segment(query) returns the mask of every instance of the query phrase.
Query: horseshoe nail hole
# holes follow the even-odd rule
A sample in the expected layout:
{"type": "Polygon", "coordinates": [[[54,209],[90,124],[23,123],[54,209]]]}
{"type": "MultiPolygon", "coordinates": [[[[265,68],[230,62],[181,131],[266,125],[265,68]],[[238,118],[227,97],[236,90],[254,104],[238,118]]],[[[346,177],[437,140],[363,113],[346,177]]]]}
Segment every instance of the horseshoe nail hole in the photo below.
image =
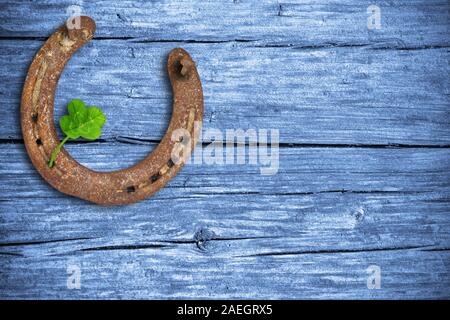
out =
{"type": "Polygon", "coordinates": [[[171,159],[167,162],[167,166],[170,168],[173,167],[174,163],[171,159]]]}
{"type": "Polygon", "coordinates": [[[127,192],[130,193],[132,193],[136,191],[136,190],[135,186],[128,186],[127,188],[127,192]]]}
{"type": "Polygon", "coordinates": [[[159,179],[160,175],[158,174],[156,174],[152,176],[151,177],[150,179],[153,184],[155,182],[159,179]]]}
{"type": "Polygon", "coordinates": [[[31,117],[32,121],[36,123],[38,119],[38,114],[37,113],[33,113],[31,117]]]}
{"type": "Polygon", "coordinates": [[[174,65],[175,72],[179,77],[181,79],[187,79],[189,75],[189,70],[190,72],[191,65],[190,61],[186,60],[183,57],[182,59],[175,62],[174,65]]]}
{"type": "Polygon", "coordinates": [[[175,67],[177,74],[184,76],[183,75],[183,68],[184,68],[180,61],[177,61],[175,65],[175,67]]]}
{"type": "Polygon", "coordinates": [[[43,144],[41,139],[39,138],[37,140],[36,138],[36,143],[39,147],[40,146],[43,144]]]}

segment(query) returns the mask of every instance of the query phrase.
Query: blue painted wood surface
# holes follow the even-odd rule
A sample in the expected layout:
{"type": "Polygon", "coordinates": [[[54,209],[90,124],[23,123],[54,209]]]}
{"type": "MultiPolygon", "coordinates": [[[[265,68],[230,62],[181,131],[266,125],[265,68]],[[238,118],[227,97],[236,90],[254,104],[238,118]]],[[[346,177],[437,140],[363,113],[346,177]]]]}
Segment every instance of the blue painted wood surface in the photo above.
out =
{"type": "Polygon", "coordinates": [[[425,0],[380,1],[382,29],[367,29],[368,8],[372,1],[113,1],[43,1],[0,1],[0,77],[1,81],[0,136],[0,298],[110,298],[318,298],[347,299],[370,298],[450,298],[450,186],[449,1],[425,0]],[[41,180],[25,152],[19,124],[20,95],[29,63],[46,38],[67,19],[66,7],[77,4],[98,23],[96,38],[71,59],[60,80],[55,104],[57,118],[65,112],[65,104],[74,96],[102,107],[109,118],[100,142],[69,142],[65,148],[81,163],[95,170],[109,170],[127,167],[143,158],[160,141],[170,117],[171,94],[165,71],[165,57],[173,47],[185,47],[197,62],[205,93],[205,129],[280,129],[280,169],[275,176],[260,176],[259,165],[188,165],[162,191],[146,201],[123,207],[101,207],[59,193],[41,180]],[[381,289],[367,289],[367,268],[374,264],[381,268],[381,289]],[[81,290],[67,288],[68,266],[81,267],[81,290]]]}

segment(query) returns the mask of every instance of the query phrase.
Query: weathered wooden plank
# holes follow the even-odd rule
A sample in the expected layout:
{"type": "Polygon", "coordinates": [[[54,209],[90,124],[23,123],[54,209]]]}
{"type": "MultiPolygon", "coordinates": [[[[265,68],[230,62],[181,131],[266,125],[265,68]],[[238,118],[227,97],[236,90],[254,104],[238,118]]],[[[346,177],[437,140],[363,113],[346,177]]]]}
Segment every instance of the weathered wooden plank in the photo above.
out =
{"type": "Polygon", "coordinates": [[[376,1],[381,10],[381,29],[369,30],[367,26],[368,15],[367,8],[375,3],[370,0],[357,1],[351,0],[334,0],[244,1],[150,1],[98,1],[94,2],[66,0],[62,1],[46,1],[35,2],[3,1],[0,12],[0,37],[16,36],[25,37],[47,36],[68,17],[67,8],[71,5],[80,5],[82,14],[90,15],[97,21],[99,37],[140,37],[155,40],[185,40],[208,41],[255,40],[270,43],[281,43],[307,45],[354,44],[389,42],[391,46],[400,47],[432,45],[448,45],[449,2],[444,0],[414,0],[376,1]]]}
{"type": "Polygon", "coordinates": [[[224,258],[199,252],[195,253],[183,247],[170,247],[165,249],[117,250],[82,252],[69,256],[55,256],[34,258],[6,257],[2,259],[1,287],[0,298],[25,298],[64,299],[83,298],[87,299],[100,298],[126,299],[209,298],[285,299],[312,298],[369,299],[374,298],[397,299],[438,298],[450,298],[448,289],[449,277],[449,251],[440,252],[426,251],[422,249],[324,254],[299,254],[242,258],[224,258]],[[377,290],[368,290],[367,285],[367,268],[371,265],[378,265],[381,269],[381,288],[377,290]],[[68,266],[78,266],[81,271],[81,290],[71,290],[67,288],[68,266]]]}
{"type": "MultiPolygon", "coordinates": [[[[188,44],[182,45],[195,57],[202,78],[205,97],[205,129],[216,128],[223,130],[233,128],[279,128],[281,143],[332,144],[389,144],[450,145],[449,81],[448,49],[438,49],[397,51],[366,48],[338,48],[299,50],[295,48],[259,47],[245,43],[225,43],[221,44],[188,44]]],[[[166,129],[171,110],[171,92],[164,67],[167,53],[178,44],[174,43],[146,43],[121,40],[103,40],[90,43],[70,61],[60,81],[56,101],[56,117],[66,112],[66,103],[73,98],[81,98],[87,102],[104,108],[108,119],[102,137],[109,140],[121,136],[159,140],[166,129]]],[[[23,83],[29,63],[42,42],[2,40],[0,50],[0,78],[4,80],[0,96],[3,103],[0,113],[1,123],[0,139],[21,139],[21,133],[17,117],[23,83]]]]}
{"type": "Polygon", "coordinates": [[[439,194],[408,196],[385,194],[346,194],[342,195],[320,194],[301,196],[210,195],[206,197],[193,197],[188,194],[184,197],[164,198],[157,196],[150,202],[123,208],[99,208],[62,197],[52,200],[20,198],[21,202],[3,201],[0,205],[2,212],[2,226],[1,253],[35,258],[53,255],[74,255],[77,251],[110,250],[149,248],[155,249],[180,245],[191,251],[200,250],[222,257],[287,254],[291,252],[330,252],[399,249],[412,247],[417,248],[445,249],[450,247],[448,214],[449,210],[448,198],[439,194]]]}
{"type": "MultiPolygon", "coordinates": [[[[281,194],[335,191],[373,192],[421,192],[448,191],[450,172],[450,150],[446,148],[431,149],[426,148],[279,148],[278,174],[266,176],[260,174],[260,169],[270,165],[261,163],[259,158],[257,164],[249,164],[247,159],[245,164],[210,164],[193,162],[183,169],[183,173],[169,184],[172,188],[183,188],[196,194],[221,193],[236,193],[255,192],[276,195],[281,194]]],[[[0,155],[0,173],[4,181],[8,181],[2,191],[0,199],[8,199],[19,194],[32,196],[37,198],[53,196],[44,183],[40,183],[40,177],[32,165],[25,151],[23,144],[2,144],[3,151],[0,155]],[[33,191],[28,185],[31,178],[35,181],[33,191]]],[[[130,166],[142,159],[154,148],[155,144],[95,143],[69,143],[64,146],[76,160],[92,169],[102,171],[114,170],[130,166]]],[[[206,160],[208,146],[203,146],[203,160],[206,160]]],[[[228,150],[224,147],[224,156],[228,150]]]]}
{"type": "MultiPolygon", "coordinates": [[[[51,241],[35,250],[32,246],[7,246],[1,251],[27,255],[64,254],[76,249],[116,245],[140,245],[148,243],[162,244],[166,241],[192,241],[202,230],[216,238],[251,239],[255,241],[240,249],[240,254],[249,254],[304,249],[336,250],[414,246],[429,246],[446,247],[450,245],[449,198],[449,149],[282,148],[279,173],[274,176],[259,176],[259,167],[246,165],[188,165],[168,186],[151,199],[127,207],[102,207],[63,195],[50,187],[41,179],[28,161],[22,145],[6,144],[0,160],[1,166],[0,176],[4,184],[0,204],[2,223],[1,242],[51,241]],[[77,242],[52,242],[56,239],[82,239],[77,242]]],[[[151,149],[146,145],[102,144],[69,145],[68,149],[81,163],[98,170],[131,165],[151,149]]],[[[227,255],[234,255],[233,246],[228,251],[227,255]]]]}

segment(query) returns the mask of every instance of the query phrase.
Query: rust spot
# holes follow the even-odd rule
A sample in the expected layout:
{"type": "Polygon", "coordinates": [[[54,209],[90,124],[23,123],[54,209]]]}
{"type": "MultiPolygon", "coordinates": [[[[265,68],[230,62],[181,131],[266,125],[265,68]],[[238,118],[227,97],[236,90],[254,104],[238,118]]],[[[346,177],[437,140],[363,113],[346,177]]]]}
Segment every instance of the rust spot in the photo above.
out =
{"type": "Polygon", "coordinates": [[[160,174],[161,176],[165,174],[169,169],[169,167],[166,163],[164,166],[160,168],[159,172],[159,176],[160,174]]]}
{"type": "Polygon", "coordinates": [[[47,61],[43,59],[39,68],[36,81],[33,89],[32,98],[33,107],[35,108],[39,98],[41,89],[41,84],[46,72],[48,65],[47,61]]]}

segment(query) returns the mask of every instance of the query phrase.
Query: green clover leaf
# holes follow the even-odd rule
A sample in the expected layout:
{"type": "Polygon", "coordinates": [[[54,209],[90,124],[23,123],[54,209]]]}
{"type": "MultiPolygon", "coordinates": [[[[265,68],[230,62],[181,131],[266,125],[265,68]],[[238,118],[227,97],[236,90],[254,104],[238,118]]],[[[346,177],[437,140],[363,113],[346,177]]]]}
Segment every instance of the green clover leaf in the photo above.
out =
{"type": "Polygon", "coordinates": [[[79,99],[74,99],[68,103],[68,114],[60,118],[60,125],[61,129],[66,135],[66,136],[57,147],[54,151],[49,162],[49,167],[52,168],[57,155],[63,144],[69,139],[77,139],[81,137],[90,140],[94,140],[99,138],[101,134],[101,130],[106,120],[106,118],[100,108],[90,106],[92,107],[87,107],[83,101],[79,99]]]}

